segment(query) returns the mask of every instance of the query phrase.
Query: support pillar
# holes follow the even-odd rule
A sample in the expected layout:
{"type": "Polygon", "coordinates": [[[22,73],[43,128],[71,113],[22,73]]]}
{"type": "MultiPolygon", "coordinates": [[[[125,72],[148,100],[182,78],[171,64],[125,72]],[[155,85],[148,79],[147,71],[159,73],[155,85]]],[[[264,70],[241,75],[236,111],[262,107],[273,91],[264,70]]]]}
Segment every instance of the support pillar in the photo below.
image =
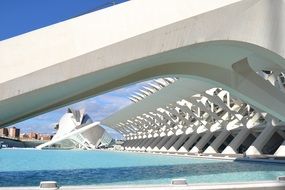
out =
{"type": "Polygon", "coordinates": [[[181,152],[188,152],[189,150],[192,146],[197,140],[199,138],[200,134],[196,133],[193,133],[192,135],[184,144],[178,151],[181,152]]]}
{"type": "Polygon", "coordinates": [[[134,145],[133,143],[132,149],[135,150],[138,146],[144,139],[136,139],[136,143],[134,145]]]}
{"type": "Polygon", "coordinates": [[[168,141],[172,136],[167,136],[167,135],[163,137],[160,141],[153,149],[153,151],[159,151],[168,141]]]}
{"type": "Polygon", "coordinates": [[[204,152],[205,153],[218,153],[218,149],[224,142],[230,134],[230,131],[229,131],[225,129],[224,129],[213,142],[204,152]]]}
{"type": "Polygon", "coordinates": [[[133,140],[126,140],[123,145],[124,147],[128,147],[128,146],[131,142],[133,140]]]}
{"type": "Polygon", "coordinates": [[[213,135],[213,133],[212,132],[208,130],[208,131],[205,132],[203,136],[199,141],[190,151],[190,153],[197,153],[202,150],[202,149],[209,141],[213,135]]]}
{"type": "Polygon", "coordinates": [[[150,145],[146,150],[149,151],[151,151],[160,141],[163,137],[158,136],[150,145]]]}
{"type": "Polygon", "coordinates": [[[283,141],[283,142],[277,150],[274,155],[276,156],[280,156],[284,157],[285,155],[285,141],[283,141]]]}
{"type": "Polygon", "coordinates": [[[133,146],[133,145],[137,143],[137,139],[133,139],[131,143],[127,146],[127,150],[130,150],[133,146]]]}
{"type": "Polygon", "coordinates": [[[146,150],[154,141],[157,137],[152,137],[150,138],[149,139],[142,147],[141,150],[146,150]]]}
{"type": "Polygon", "coordinates": [[[141,149],[143,146],[144,144],[145,146],[146,142],[150,139],[146,137],[138,146],[137,149],[140,150],[141,150],[141,149]]]}
{"type": "Polygon", "coordinates": [[[274,133],[277,129],[277,127],[269,125],[269,126],[266,127],[257,138],[253,143],[248,149],[246,152],[247,155],[258,155],[262,154],[262,151],[261,151],[264,146],[270,139],[274,133]]]}
{"type": "Polygon", "coordinates": [[[225,149],[222,153],[223,154],[237,154],[237,150],[240,146],[246,139],[250,133],[250,130],[246,127],[242,127],[241,131],[240,131],[237,135],[232,141],[225,149]]]}
{"type": "Polygon", "coordinates": [[[173,134],[172,136],[160,150],[161,151],[166,151],[178,140],[180,136],[173,134]]]}
{"type": "Polygon", "coordinates": [[[179,138],[172,146],[172,147],[167,151],[172,152],[178,151],[181,146],[190,135],[190,134],[185,135],[187,134],[182,134],[179,138]]]}

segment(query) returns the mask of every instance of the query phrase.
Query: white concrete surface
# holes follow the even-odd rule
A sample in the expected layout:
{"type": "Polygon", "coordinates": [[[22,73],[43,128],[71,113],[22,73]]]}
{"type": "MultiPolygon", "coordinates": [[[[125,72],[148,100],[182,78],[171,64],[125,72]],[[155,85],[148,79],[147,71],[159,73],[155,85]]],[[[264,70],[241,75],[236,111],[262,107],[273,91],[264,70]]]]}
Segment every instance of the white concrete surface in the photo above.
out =
{"type": "MultiPolygon", "coordinates": [[[[281,92],[257,76],[256,71],[265,70],[284,70],[285,39],[282,35],[285,28],[283,11],[284,1],[256,0],[249,1],[207,0],[202,1],[186,0],[173,1],[155,0],[138,0],[125,3],[86,15],[0,42],[0,92],[0,125],[4,126],[88,97],[99,94],[132,83],[154,77],[172,75],[200,81],[211,87],[216,86],[222,87],[234,95],[285,122],[285,98],[281,92]],[[157,6],[160,10],[158,15],[157,6]]],[[[157,104],[163,104],[170,101],[162,98],[157,104]]],[[[169,98],[174,100],[176,96],[169,93],[169,98]]],[[[182,98],[187,95],[181,92],[178,98],[182,98]]]]}
{"type": "MultiPolygon", "coordinates": [[[[143,189],[150,190],[235,190],[261,190],[259,189],[268,190],[284,190],[285,186],[285,183],[274,181],[266,181],[262,182],[242,183],[235,183],[213,184],[201,184],[197,185],[193,184],[187,185],[148,185],[140,186],[142,185],[132,186],[64,186],[60,187],[60,190],[66,190],[70,189],[75,190],[127,190],[133,189],[131,190],[139,190],[143,189]]],[[[12,190],[37,190],[40,188],[36,187],[13,187],[9,188],[5,187],[0,187],[0,190],[5,190],[3,189],[12,190]]]]}

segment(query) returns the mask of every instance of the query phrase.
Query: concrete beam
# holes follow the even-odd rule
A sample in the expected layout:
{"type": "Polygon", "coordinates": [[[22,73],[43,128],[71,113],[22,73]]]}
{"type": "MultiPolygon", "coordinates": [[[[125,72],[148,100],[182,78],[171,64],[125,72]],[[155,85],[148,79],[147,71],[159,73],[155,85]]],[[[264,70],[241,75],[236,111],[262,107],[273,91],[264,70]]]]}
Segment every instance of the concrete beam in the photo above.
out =
{"type": "MultiPolygon", "coordinates": [[[[145,1],[132,1],[55,25],[11,39],[0,42],[0,92],[0,126],[5,126],[89,97],[96,95],[143,80],[160,76],[181,76],[202,81],[210,86],[220,86],[236,96],[269,113],[279,119],[285,121],[284,100],[277,92],[266,85],[264,90],[260,81],[254,82],[252,75],[244,71],[244,67],[237,64],[232,68],[232,64],[247,57],[251,67],[256,71],[264,69],[273,70],[284,70],[285,66],[285,39],[282,34],[285,30],[284,11],[280,8],[285,5],[283,1],[258,0],[248,1],[223,0],[218,2],[214,1],[199,2],[192,0],[181,0],[180,4],[169,1],[158,0],[155,2],[149,0],[145,1]],[[148,10],[148,14],[141,13],[144,7],[148,10]],[[115,31],[111,36],[105,31],[115,31]],[[161,14],[156,13],[159,5],[161,14]],[[99,26],[91,23],[105,23],[99,26]],[[136,50],[126,52],[126,49],[136,50]],[[256,99],[256,94],[262,95],[256,99]]],[[[158,101],[156,107],[187,95],[182,93],[178,95],[171,90],[169,96],[158,101]]],[[[115,125],[106,119],[106,124],[115,125]]],[[[133,112],[138,116],[139,109],[133,112]]]]}

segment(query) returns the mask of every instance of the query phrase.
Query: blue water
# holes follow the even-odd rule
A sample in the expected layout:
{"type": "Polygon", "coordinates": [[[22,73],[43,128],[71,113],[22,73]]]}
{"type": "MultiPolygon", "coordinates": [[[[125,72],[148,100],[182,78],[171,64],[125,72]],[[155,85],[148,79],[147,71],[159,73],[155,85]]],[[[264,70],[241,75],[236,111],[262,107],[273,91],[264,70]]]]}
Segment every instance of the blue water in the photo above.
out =
{"type": "Polygon", "coordinates": [[[0,186],[38,186],[40,181],[47,180],[54,180],[58,181],[60,185],[87,185],[96,184],[100,185],[155,184],[169,184],[172,178],[186,178],[189,183],[212,183],[250,181],[254,181],[275,180],[277,176],[285,175],[285,165],[281,164],[246,162],[198,159],[184,157],[148,154],[141,154],[122,152],[96,151],[78,151],[50,150],[8,149],[2,149],[0,152],[0,186]]]}

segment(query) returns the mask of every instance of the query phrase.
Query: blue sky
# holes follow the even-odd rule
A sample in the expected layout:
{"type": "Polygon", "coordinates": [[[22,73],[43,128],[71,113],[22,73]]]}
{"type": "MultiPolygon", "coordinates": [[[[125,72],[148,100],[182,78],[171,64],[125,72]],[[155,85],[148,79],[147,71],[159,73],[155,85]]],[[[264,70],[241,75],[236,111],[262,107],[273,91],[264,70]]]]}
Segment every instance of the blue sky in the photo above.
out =
{"type": "Polygon", "coordinates": [[[127,1],[125,0],[0,0],[0,40],[2,40],[44,27],[50,25],[84,14],[113,5],[114,5],[127,1]]]}
{"type": "MultiPolygon", "coordinates": [[[[127,0],[49,0],[0,0],[0,41],[50,25],[90,12],[119,3],[125,2],[127,0]]],[[[54,131],[53,126],[66,111],[67,107],[78,109],[84,108],[94,121],[99,121],[126,106],[132,102],[127,97],[133,92],[138,90],[145,83],[140,83],[102,95],[88,99],[66,107],[26,120],[15,125],[17,127],[23,132],[35,131],[41,133],[53,133],[54,131]]],[[[108,129],[109,132],[116,138],[121,137],[115,131],[108,129]]]]}

